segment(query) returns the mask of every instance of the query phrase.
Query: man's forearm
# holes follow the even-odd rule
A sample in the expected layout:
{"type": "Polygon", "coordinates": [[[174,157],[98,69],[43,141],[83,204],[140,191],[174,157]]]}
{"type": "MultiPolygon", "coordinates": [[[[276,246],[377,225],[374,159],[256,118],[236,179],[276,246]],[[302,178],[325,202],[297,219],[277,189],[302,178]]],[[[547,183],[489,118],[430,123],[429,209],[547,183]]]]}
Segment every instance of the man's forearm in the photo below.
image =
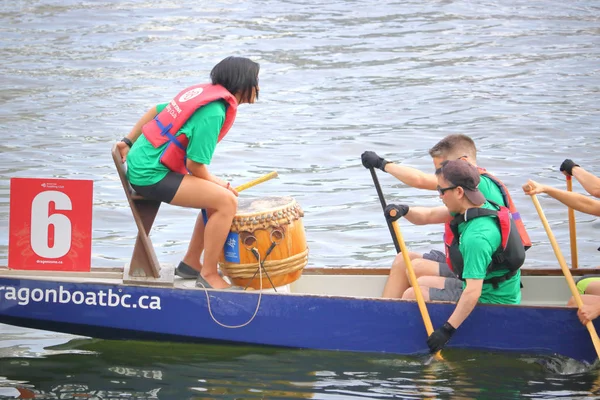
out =
{"type": "Polygon", "coordinates": [[[596,197],[600,198],[600,178],[588,172],[584,169],[580,167],[574,167],[572,170],[573,175],[577,180],[584,188],[588,193],[596,197]]]}
{"type": "Polygon", "coordinates": [[[385,166],[385,171],[392,175],[407,185],[415,188],[432,190],[436,190],[437,184],[437,180],[434,174],[427,174],[415,168],[404,166],[389,162],[385,166]]]}
{"type": "Polygon", "coordinates": [[[580,193],[566,191],[549,186],[546,186],[544,192],[559,201],[565,205],[578,211],[597,216],[600,216],[600,201],[592,199],[580,193]]]}
{"type": "Polygon", "coordinates": [[[466,319],[470,314],[476,306],[481,294],[481,287],[477,290],[469,290],[467,285],[460,298],[454,311],[448,320],[448,321],[454,328],[458,328],[466,319]]]}
{"type": "Polygon", "coordinates": [[[408,213],[403,217],[410,222],[415,225],[424,225],[431,224],[444,223],[450,218],[450,214],[445,206],[441,206],[437,207],[410,207],[408,213]]]}

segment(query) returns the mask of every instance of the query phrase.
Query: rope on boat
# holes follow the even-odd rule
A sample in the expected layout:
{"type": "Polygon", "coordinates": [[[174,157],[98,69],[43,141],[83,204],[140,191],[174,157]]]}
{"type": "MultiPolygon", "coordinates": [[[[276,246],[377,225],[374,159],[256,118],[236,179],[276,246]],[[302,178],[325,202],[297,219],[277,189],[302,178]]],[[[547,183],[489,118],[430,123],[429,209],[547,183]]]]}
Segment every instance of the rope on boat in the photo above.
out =
{"type": "Polygon", "coordinates": [[[221,268],[225,274],[231,278],[253,278],[256,274],[257,269],[261,268],[260,276],[261,278],[268,273],[272,276],[285,275],[302,269],[308,264],[308,248],[302,252],[282,260],[276,260],[264,261],[261,265],[260,258],[257,263],[239,264],[232,264],[222,263],[221,268]]]}
{"type": "MultiPolygon", "coordinates": [[[[235,329],[243,327],[251,323],[257,314],[259,309],[262,297],[263,281],[263,272],[261,269],[260,278],[260,288],[257,305],[255,310],[253,314],[249,320],[242,324],[236,325],[229,325],[222,323],[216,319],[212,312],[210,301],[210,296],[209,296],[207,288],[200,282],[205,290],[207,301],[208,310],[211,317],[213,321],[222,327],[226,328],[235,329]]],[[[260,269],[264,268],[260,262],[260,253],[258,263],[260,269]]]]}

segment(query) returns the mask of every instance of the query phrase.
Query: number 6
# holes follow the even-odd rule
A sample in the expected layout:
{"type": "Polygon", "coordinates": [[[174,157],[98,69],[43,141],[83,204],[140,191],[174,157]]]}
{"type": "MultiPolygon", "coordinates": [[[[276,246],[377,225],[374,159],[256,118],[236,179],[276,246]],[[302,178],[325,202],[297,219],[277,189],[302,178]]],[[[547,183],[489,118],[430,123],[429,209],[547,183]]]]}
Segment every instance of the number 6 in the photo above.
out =
{"type": "Polygon", "coordinates": [[[32,201],[31,220],[31,246],[34,252],[38,255],[45,258],[58,258],[62,257],[68,253],[70,249],[72,232],[71,223],[68,217],[62,214],[56,213],[49,215],[49,203],[54,201],[56,210],[72,210],[72,204],[70,198],[64,193],[57,191],[45,191],[38,194],[32,201]],[[53,247],[49,247],[49,226],[54,225],[54,242],[53,247]]]}

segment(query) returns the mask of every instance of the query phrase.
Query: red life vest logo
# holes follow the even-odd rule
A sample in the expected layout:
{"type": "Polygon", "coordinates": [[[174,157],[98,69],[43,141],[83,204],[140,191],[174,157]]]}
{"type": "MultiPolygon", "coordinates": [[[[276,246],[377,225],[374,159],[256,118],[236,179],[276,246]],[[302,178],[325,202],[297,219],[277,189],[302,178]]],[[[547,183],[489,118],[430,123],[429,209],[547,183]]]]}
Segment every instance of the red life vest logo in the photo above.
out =
{"type": "Polygon", "coordinates": [[[34,270],[91,271],[91,239],[93,192],[93,181],[87,180],[12,178],[10,182],[9,233],[9,244],[8,265],[9,269],[34,270]]]}
{"type": "Polygon", "coordinates": [[[203,92],[203,88],[195,88],[181,95],[178,100],[181,103],[186,102],[196,97],[202,93],[203,92]]]}

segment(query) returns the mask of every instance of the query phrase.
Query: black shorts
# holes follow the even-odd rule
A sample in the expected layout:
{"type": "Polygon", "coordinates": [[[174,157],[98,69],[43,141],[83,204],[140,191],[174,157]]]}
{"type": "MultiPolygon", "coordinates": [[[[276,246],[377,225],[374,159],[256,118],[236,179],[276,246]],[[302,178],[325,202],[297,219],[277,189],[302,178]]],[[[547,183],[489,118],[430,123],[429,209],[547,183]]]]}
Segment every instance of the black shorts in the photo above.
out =
{"type": "Polygon", "coordinates": [[[152,185],[142,186],[131,184],[132,188],[139,194],[148,199],[169,203],[172,201],[183,179],[184,175],[177,172],[169,171],[167,175],[161,180],[155,184],[152,185]]]}

